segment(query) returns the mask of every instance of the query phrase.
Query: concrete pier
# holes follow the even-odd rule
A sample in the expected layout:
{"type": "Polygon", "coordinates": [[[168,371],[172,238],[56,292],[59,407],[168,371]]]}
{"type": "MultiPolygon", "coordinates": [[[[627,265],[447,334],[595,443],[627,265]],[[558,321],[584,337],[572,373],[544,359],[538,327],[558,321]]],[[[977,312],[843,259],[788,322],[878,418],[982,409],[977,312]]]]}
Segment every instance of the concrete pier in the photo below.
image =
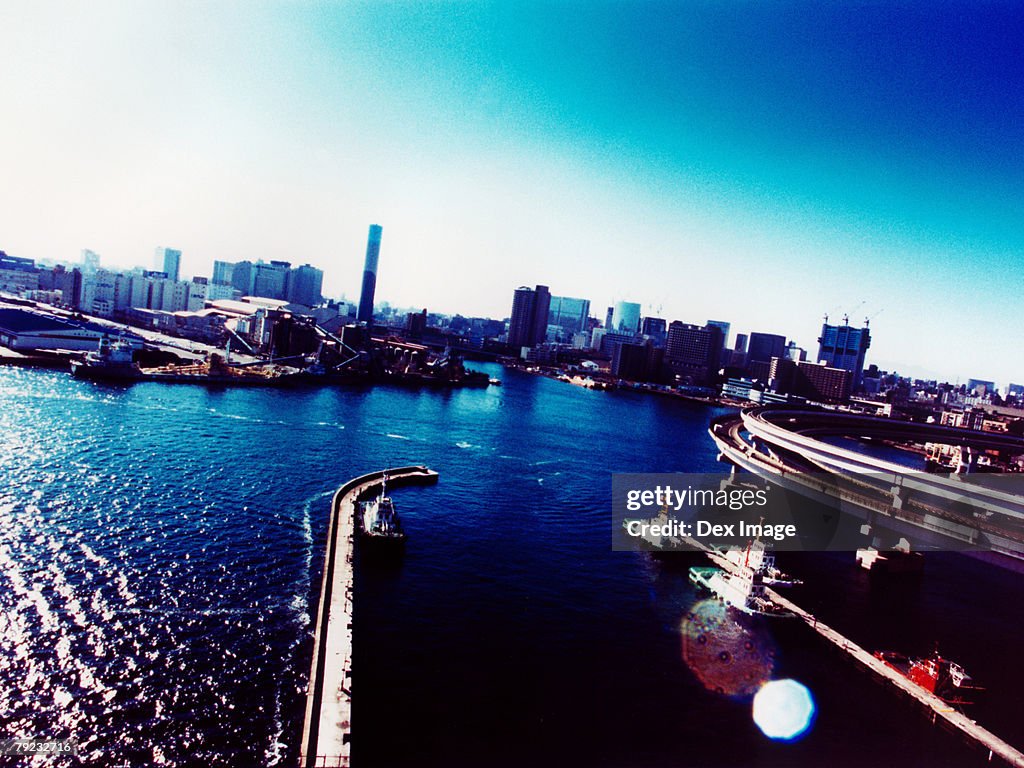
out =
{"type": "MultiPolygon", "coordinates": [[[[300,752],[300,765],[306,768],[346,768],[351,765],[351,735],[354,548],[356,529],[355,513],[357,500],[378,492],[385,471],[378,471],[352,479],[340,487],[333,497],[327,537],[323,576],[315,626],[314,644],[300,752]]],[[[387,470],[389,488],[437,483],[438,474],[422,465],[387,470]]]]}

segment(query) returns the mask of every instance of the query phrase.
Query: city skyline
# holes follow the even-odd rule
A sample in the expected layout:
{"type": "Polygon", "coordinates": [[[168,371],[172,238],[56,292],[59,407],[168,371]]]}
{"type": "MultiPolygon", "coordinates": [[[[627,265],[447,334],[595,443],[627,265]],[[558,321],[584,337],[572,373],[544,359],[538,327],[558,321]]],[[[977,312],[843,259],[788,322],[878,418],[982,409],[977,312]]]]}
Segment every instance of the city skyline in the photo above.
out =
{"type": "Polygon", "coordinates": [[[389,231],[381,253],[378,298],[397,306],[427,306],[442,312],[505,318],[515,286],[544,284],[555,294],[589,298],[595,317],[619,301],[641,302],[643,314],[700,323],[719,316],[737,331],[779,333],[812,350],[824,313],[834,322],[852,307],[851,325],[880,310],[867,362],[928,378],[1020,380],[1024,360],[1015,343],[1016,280],[1024,241],[1015,213],[1021,209],[1019,93],[1010,29],[1020,23],[1004,8],[953,4],[928,14],[907,8],[719,8],[702,5],[616,4],[583,8],[537,3],[516,13],[484,6],[216,6],[206,9],[108,3],[91,8],[61,4],[0,10],[12,40],[11,67],[0,79],[17,119],[0,126],[0,155],[10,179],[0,199],[8,215],[1,247],[12,255],[73,261],[84,246],[97,250],[106,266],[133,266],[162,242],[182,251],[182,274],[208,274],[215,259],[308,262],[325,272],[324,293],[358,298],[367,224],[380,221],[389,231]],[[569,29],[579,44],[571,51],[555,44],[569,29]],[[555,67],[548,64],[550,50],[562,51],[555,67]]]}

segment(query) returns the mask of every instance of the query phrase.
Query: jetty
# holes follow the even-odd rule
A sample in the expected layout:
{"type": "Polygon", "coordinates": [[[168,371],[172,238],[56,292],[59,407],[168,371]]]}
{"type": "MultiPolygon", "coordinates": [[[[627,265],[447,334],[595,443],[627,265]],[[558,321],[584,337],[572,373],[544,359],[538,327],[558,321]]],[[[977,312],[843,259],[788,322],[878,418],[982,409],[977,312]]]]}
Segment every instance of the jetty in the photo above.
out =
{"type": "MultiPolygon", "coordinates": [[[[1024,754],[980,725],[936,695],[915,684],[888,665],[857,644],[774,590],[766,588],[766,592],[772,601],[801,619],[814,631],[856,662],[876,676],[913,700],[926,712],[932,723],[940,723],[948,729],[961,735],[969,742],[987,752],[989,762],[999,759],[1003,764],[1019,768],[1024,768],[1024,754]]],[[[738,573],[739,565],[690,538],[685,543],[699,548],[719,567],[733,573],[738,573]]]]}
{"type": "Polygon", "coordinates": [[[390,488],[437,483],[438,473],[423,466],[410,466],[401,468],[377,471],[349,480],[335,492],[331,507],[321,588],[316,618],[313,650],[300,751],[300,765],[304,768],[348,768],[351,764],[352,667],[354,556],[356,525],[355,514],[357,501],[378,492],[385,474],[390,488]]]}

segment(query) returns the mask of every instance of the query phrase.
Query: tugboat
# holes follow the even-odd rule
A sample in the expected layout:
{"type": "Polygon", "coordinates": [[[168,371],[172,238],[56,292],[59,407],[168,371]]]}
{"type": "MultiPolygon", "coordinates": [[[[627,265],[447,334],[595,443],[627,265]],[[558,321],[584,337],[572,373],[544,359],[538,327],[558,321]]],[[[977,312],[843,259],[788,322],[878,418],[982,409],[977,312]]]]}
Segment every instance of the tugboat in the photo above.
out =
{"type": "Polygon", "coordinates": [[[984,689],[976,685],[961,665],[941,656],[936,648],[931,656],[923,659],[912,659],[901,653],[890,651],[875,651],[874,656],[918,686],[932,693],[950,705],[962,705],[975,703],[976,695],[984,689]]]}
{"type": "Polygon", "coordinates": [[[392,500],[387,494],[386,486],[389,475],[385,472],[382,479],[380,494],[375,498],[359,503],[357,511],[357,519],[359,523],[359,529],[365,541],[387,546],[391,548],[404,546],[405,534],[392,500]]]}
{"type": "Polygon", "coordinates": [[[100,341],[96,351],[86,353],[82,360],[71,361],[71,374],[77,378],[107,381],[127,381],[136,380],[141,377],[140,367],[133,361],[133,348],[128,342],[119,339],[112,342],[105,335],[100,341]]]}

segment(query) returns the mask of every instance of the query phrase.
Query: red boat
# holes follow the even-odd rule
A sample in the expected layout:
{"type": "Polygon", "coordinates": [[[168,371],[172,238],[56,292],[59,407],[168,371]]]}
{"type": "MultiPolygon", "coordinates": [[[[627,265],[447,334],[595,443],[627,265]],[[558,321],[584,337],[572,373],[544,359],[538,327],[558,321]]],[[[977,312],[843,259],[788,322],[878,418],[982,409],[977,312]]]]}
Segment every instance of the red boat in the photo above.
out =
{"type": "Polygon", "coordinates": [[[931,656],[924,659],[912,659],[901,653],[889,651],[875,651],[874,656],[915,684],[939,697],[948,704],[961,705],[974,703],[976,694],[984,689],[975,685],[972,679],[960,665],[941,656],[937,649],[931,656]]]}

